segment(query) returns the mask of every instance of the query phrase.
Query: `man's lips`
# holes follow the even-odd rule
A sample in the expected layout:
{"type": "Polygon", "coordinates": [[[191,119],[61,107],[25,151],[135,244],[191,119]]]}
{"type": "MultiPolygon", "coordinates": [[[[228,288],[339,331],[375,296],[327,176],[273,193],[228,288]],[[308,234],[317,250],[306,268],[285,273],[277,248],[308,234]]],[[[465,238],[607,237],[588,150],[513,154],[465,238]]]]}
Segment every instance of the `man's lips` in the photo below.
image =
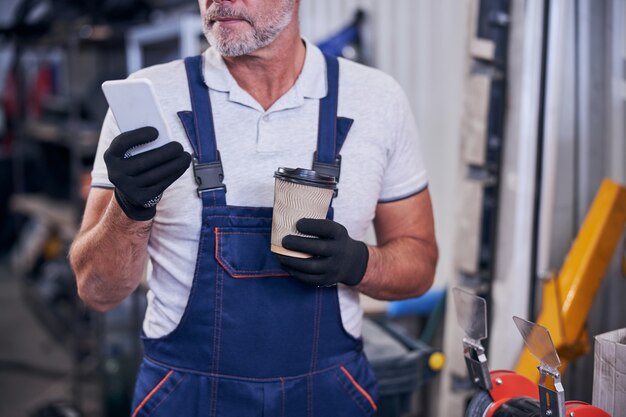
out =
{"type": "Polygon", "coordinates": [[[218,17],[216,18],[211,20],[212,23],[218,23],[228,24],[242,22],[246,22],[246,20],[241,18],[225,17],[218,17]]]}

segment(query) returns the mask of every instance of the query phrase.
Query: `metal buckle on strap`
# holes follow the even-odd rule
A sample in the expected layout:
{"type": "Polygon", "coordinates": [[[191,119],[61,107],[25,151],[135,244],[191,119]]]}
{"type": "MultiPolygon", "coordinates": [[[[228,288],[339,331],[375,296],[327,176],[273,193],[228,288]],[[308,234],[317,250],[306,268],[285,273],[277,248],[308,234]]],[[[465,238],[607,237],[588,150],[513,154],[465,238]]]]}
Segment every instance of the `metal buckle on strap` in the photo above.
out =
{"type": "MultiPolygon", "coordinates": [[[[338,155],[334,163],[330,163],[319,162],[317,156],[317,150],[314,154],[312,169],[318,173],[321,174],[335,177],[338,183],[341,171],[341,155],[338,155]]],[[[334,197],[337,197],[338,193],[338,188],[334,193],[334,197]]]]}
{"type": "Polygon", "coordinates": [[[193,165],[194,177],[198,186],[197,191],[200,197],[202,193],[222,189],[226,192],[226,187],[223,182],[224,176],[223,169],[219,152],[217,161],[206,163],[199,163],[195,156],[193,160],[193,165]]]}
{"type": "Polygon", "coordinates": [[[326,175],[332,176],[336,178],[337,182],[339,182],[339,180],[341,169],[341,155],[338,155],[334,163],[330,163],[319,162],[317,159],[317,152],[315,152],[313,162],[313,170],[321,174],[326,175]]]}

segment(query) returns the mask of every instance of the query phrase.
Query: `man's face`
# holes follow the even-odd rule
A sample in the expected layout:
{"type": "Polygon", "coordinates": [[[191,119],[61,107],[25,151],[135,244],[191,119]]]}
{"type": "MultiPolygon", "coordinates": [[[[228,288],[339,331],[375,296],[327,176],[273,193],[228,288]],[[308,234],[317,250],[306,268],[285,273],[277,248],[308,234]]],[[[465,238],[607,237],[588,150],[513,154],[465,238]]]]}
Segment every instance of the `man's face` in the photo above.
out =
{"type": "Polygon", "coordinates": [[[198,0],[203,19],[203,31],[210,44],[216,48],[221,55],[228,56],[239,56],[249,54],[272,43],[291,21],[296,0],[205,0],[198,0]]]}

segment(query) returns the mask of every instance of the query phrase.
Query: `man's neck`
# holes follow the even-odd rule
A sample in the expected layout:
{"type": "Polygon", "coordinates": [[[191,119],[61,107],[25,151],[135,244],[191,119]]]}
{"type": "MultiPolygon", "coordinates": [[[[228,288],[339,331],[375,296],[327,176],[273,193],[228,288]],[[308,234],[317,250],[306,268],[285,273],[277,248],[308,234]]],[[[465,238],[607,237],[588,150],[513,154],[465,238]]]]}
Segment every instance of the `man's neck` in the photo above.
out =
{"type": "Polygon", "coordinates": [[[302,70],[305,61],[306,49],[300,35],[297,23],[287,27],[272,44],[249,55],[234,57],[223,57],[230,72],[240,87],[246,91],[266,110],[268,109],[294,85],[302,70]]]}

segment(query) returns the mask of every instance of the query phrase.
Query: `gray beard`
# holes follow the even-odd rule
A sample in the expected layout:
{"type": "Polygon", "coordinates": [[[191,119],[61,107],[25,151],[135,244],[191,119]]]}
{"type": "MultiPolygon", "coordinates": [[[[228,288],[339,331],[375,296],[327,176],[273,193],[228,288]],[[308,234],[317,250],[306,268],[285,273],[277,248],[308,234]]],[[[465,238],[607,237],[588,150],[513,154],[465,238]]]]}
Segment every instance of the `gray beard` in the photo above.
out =
{"type": "Polygon", "coordinates": [[[291,20],[293,9],[293,4],[291,1],[284,9],[280,15],[261,28],[257,27],[256,22],[253,22],[251,29],[239,34],[236,37],[230,30],[221,31],[210,27],[208,17],[203,23],[203,32],[209,44],[215,48],[223,56],[233,57],[246,55],[271,44],[289,24],[291,20]]]}

